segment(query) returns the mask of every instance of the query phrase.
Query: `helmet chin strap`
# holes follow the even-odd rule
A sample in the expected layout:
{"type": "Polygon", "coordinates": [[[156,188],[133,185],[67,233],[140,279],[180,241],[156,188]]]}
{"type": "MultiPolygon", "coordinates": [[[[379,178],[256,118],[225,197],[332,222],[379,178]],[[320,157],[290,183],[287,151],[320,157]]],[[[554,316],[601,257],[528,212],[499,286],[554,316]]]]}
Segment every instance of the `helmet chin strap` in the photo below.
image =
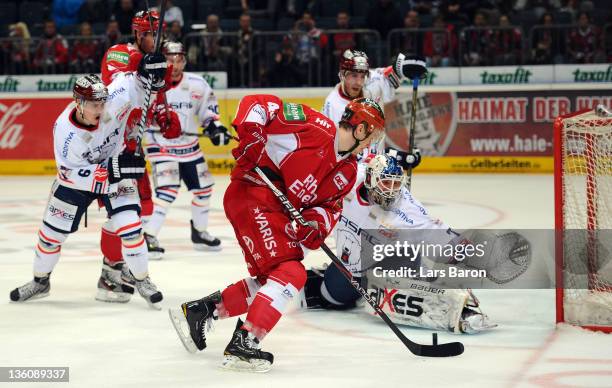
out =
{"type": "Polygon", "coordinates": [[[353,138],[355,141],[354,143],[348,150],[344,151],[340,151],[337,153],[341,156],[343,156],[351,153],[359,146],[361,142],[366,141],[371,135],[371,133],[363,139],[362,140],[358,140],[355,135],[355,132],[357,128],[356,126],[352,128],[352,134],[353,138]]]}

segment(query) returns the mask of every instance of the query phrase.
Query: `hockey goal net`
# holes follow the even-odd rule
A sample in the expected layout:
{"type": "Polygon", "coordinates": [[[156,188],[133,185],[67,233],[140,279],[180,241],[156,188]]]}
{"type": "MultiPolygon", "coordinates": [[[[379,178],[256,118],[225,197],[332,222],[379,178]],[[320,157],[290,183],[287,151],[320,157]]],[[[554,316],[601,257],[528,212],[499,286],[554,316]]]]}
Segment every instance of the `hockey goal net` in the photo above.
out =
{"type": "Polygon", "coordinates": [[[556,118],[554,125],[555,149],[555,218],[556,240],[556,322],[564,322],[590,329],[612,332],[612,117],[607,117],[603,110],[585,110],[556,118]]]}

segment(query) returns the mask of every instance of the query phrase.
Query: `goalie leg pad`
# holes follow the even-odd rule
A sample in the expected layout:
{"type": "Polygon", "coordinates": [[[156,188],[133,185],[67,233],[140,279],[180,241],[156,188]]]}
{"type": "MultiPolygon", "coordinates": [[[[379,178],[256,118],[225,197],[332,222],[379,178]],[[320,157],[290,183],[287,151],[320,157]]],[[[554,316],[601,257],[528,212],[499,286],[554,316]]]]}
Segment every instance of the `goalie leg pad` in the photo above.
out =
{"type": "MultiPolygon", "coordinates": [[[[426,282],[414,280],[403,282],[402,289],[393,288],[393,285],[380,278],[368,278],[369,287],[368,292],[371,297],[375,298],[379,306],[389,317],[394,323],[437,330],[443,330],[453,332],[460,332],[459,324],[465,306],[470,299],[469,291],[458,289],[447,289],[437,288],[426,282]]],[[[367,306],[368,310],[374,314],[374,310],[367,306]]]]}

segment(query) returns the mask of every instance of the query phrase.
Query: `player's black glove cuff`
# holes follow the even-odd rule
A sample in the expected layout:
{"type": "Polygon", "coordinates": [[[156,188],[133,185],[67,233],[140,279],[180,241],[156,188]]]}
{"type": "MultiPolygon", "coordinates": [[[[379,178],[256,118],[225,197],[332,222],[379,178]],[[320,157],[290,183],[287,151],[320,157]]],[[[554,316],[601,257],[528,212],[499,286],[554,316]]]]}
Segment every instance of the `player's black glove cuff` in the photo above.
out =
{"type": "Polygon", "coordinates": [[[140,79],[144,80],[148,80],[149,76],[152,76],[152,91],[160,91],[165,85],[165,78],[168,65],[165,56],[161,54],[150,53],[144,55],[140,61],[137,73],[140,79]]]}
{"type": "Polygon", "coordinates": [[[421,154],[419,149],[415,148],[412,153],[401,151],[389,147],[385,149],[385,153],[397,160],[399,164],[404,170],[409,169],[414,169],[420,164],[421,160],[421,154]]]}
{"type": "Polygon", "coordinates": [[[222,145],[227,145],[232,137],[228,129],[221,124],[218,120],[211,120],[209,124],[205,129],[204,132],[210,139],[213,145],[217,146],[222,145]]]}
{"type": "Polygon", "coordinates": [[[146,163],[143,156],[139,156],[129,153],[125,153],[110,158],[108,162],[108,179],[111,184],[116,183],[124,179],[137,179],[142,177],[146,171],[146,163]]]}

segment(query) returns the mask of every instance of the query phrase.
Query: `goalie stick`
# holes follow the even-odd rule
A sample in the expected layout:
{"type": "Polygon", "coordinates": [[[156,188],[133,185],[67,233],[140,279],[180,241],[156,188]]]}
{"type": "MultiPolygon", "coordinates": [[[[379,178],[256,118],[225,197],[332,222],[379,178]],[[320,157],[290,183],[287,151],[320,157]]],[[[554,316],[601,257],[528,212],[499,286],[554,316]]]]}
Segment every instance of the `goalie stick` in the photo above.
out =
{"type": "MultiPolygon", "coordinates": [[[[454,342],[442,344],[437,344],[437,334],[433,332],[433,345],[425,345],[416,343],[407,338],[376,303],[376,302],[358,282],[353,279],[351,274],[326,244],[322,243],[321,248],[334,263],[344,276],[383,320],[387,325],[407,348],[415,355],[425,357],[445,357],[458,356],[464,352],[464,347],[462,343],[458,342],[454,342]]],[[[272,191],[286,209],[290,214],[291,218],[303,226],[311,226],[303,217],[299,211],[294,207],[288,199],[270,180],[259,167],[255,167],[255,171],[272,191]]]]}
{"type": "MultiPolygon", "coordinates": [[[[142,139],[146,122],[147,113],[150,107],[152,90],[153,76],[149,73],[145,87],[144,108],[138,123],[138,132],[136,140],[136,148],[135,155],[139,156],[142,152],[142,139]]],[[[161,47],[161,37],[165,15],[167,0],[161,0],[159,15],[159,21],[154,43],[154,53],[159,54],[161,47]]],[[[148,0],[146,0],[147,11],[150,11],[148,0]]],[[[152,27],[154,23],[149,19],[152,27]]],[[[151,17],[149,13],[149,18],[151,17]]]]}

